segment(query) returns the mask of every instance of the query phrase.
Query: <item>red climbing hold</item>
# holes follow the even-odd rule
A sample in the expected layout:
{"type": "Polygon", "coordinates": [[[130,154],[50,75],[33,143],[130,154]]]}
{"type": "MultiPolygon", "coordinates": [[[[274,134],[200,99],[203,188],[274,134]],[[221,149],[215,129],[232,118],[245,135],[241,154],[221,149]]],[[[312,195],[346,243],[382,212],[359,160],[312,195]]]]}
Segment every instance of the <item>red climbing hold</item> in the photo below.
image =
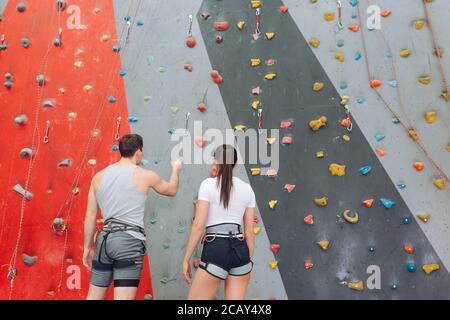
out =
{"type": "Polygon", "coordinates": [[[194,48],[196,45],[196,39],[193,37],[189,37],[188,39],[187,37],[186,43],[187,47],[192,48],[194,48]]]}
{"type": "Polygon", "coordinates": [[[403,244],[405,245],[403,247],[405,252],[409,254],[413,254],[414,252],[414,248],[411,246],[407,244],[403,244]]]}
{"type": "Polygon", "coordinates": [[[313,215],[307,215],[304,219],[305,224],[312,225],[314,224],[314,219],[313,215]]]}
{"type": "Polygon", "coordinates": [[[198,104],[197,109],[198,111],[202,113],[206,111],[207,109],[205,103],[202,102],[198,104]]]}
{"type": "Polygon", "coordinates": [[[223,42],[223,40],[222,36],[218,35],[216,35],[215,40],[216,43],[219,44],[223,42]]]}
{"type": "Polygon", "coordinates": [[[289,193],[290,193],[295,189],[296,185],[290,184],[285,184],[284,189],[289,193]]]}
{"type": "Polygon", "coordinates": [[[192,72],[193,69],[192,64],[185,64],[184,67],[185,70],[189,72],[192,72]]]}
{"type": "Polygon", "coordinates": [[[346,119],[341,120],[340,125],[346,128],[349,128],[352,123],[351,124],[351,120],[350,118],[346,118],[346,119]]]}
{"type": "Polygon", "coordinates": [[[278,253],[278,252],[280,249],[280,245],[278,244],[272,244],[270,245],[270,249],[274,254],[278,253]]]}
{"type": "Polygon", "coordinates": [[[288,8],[289,10],[288,6],[282,5],[281,7],[280,5],[280,10],[283,14],[284,13],[288,12],[288,8]]]}
{"type": "Polygon", "coordinates": [[[351,25],[347,28],[351,31],[354,32],[358,32],[359,30],[359,26],[356,24],[352,25],[351,25]]]}
{"type": "Polygon", "coordinates": [[[293,144],[292,143],[292,137],[290,136],[284,136],[282,139],[282,144],[287,145],[293,144]]]}
{"type": "Polygon", "coordinates": [[[292,125],[292,121],[282,121],[280,124],[280,129],[287,129],[292,125]]]}
{"type": "Polygon", "coordinates": [[[372,88],[377,88],[381,86],[382,84],[382,82],[378,80],[373,80],[370,85],[372,88]]]}
{"type": "Polygon", "coordinates": [[[221,31],[219,32],[226,31],[229,27],[229,23],[225,21],[221,22],[214,22],[213,24],[213,28],[217,31],[221,31]]]}
{"type": "Polygon", "coordinates": [[[208,19],[211,15],[208,11],[204,11],[201,15],[201,16],[204,20],[208,20],[208,19]]]}
{"type": "Polygon", "coordinates": [[[217,70],[213,70],[211,73],[211,76],[214,82],[214,83],[219,84],[221,84],[223,81],[223,79],[219,72],[217,70]]]}
{"type": "Polygon", "coordinates": [[[363,201],[362,200],[362,205],[363,205],[368,208],[371,208],[373,204],[374,200],[375,199],[368,199],[363,201]]]}
{"type": "Polygon", "coordinates": [[[305,261],[304,264],[304,268],[307,269],[311,269],[314,265],[311,261],[305,261]]]}

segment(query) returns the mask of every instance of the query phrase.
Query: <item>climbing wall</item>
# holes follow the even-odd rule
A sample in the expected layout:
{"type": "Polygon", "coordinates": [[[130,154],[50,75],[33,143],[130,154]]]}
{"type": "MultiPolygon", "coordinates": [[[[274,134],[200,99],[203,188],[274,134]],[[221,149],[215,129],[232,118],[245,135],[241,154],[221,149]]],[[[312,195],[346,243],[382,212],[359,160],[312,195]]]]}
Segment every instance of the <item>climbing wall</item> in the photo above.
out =
{"type": "MultiPolygon", "coordinates": [[[[87,293],[89,273],[81,262],[83,250],[83,223],[90,180],[95,172],[118,159],[115,137],[118,116],[124,119],[119,131],[123,134],[130,131],[126,120],[128,116],[119,53],[113,51],[113,47],[121,45],[124,53],[126,47],[120,34],[116,29],[113,9],[110,1],[70,1],[81,11],[81,21],[71,20],[68,4],[58,8],[55,0],[37,1],[2,1],[1,5],[4,9],[0,25],[1,45],[0,57],[2,74],[5,78],[0,94],[2,128],[0,137],[5,143],[0,158],[0,243],[0,299],[83,299],[87,293]]],[[[138,298],[150,297],[152,292],[147,265],[138,298]]]]}
{"type": "MultiPolygon", "coordinates": [[[[449,206],[448,186],[449,114],[444,92],[448,86],[450,40],[445,37],[450,4],[443,0],[407,0],[389,1],[343,0],[341,8],[336,0],[236,1],[213,0],[165,1],[125,0],[69,1],[64,10],[58,11],[54,0],[39,1],[0,1],[0,9],[4,9],[0,24],[1,74],[5,76],[5,85],[0,91],[2,129],[0,137],[9,142],[0,157],[0,298],[80,299],[87,293],[88,274],[81,265],[83,220],[88,182],[94,173],[118,158],[115,136],[132,131],[144,135],[145,166],[168,179],[174,136],[187,125],[193,147],[199,149],[195,141],[193,121],[202,121],[203,129],[216,128],[223,132],[240,124],[247,128],[280,129],[280,139],[266,141],[280,146],[280,165],[274,178],[258,174],[259,164],[238,166],[237,175],[251,184],[256,194],[260,220],[255,226],[256,240],[255,267],[247,299],[450,299],[449,206]],[[380,5],[381,30],[369,30],[366,25],[368,4],[380,5]],[[370,265],[380,267],[381,289],[369,289],[366,282],[370,265]],[[71,31],[66,23],[72,3],[81,9],[81,24],[71,31]],[[69,289],[66,284],[71,272],[70,265],[81,269],[81,289],[69,289]],[[26,201],[13,188],[17,183],[30,191],[26,201]],[[60,26],[63,30],[60,47],[53,45],[60,26]],[[18,271],[13,282],[6,280],[10,269],[18,271]],[[211,78],[211,70],[218,70],[223,82],[211,78]],[[49,120],[48,143],[43,142],[49,120]],[[31,162],[25,148],[33,149],[31,162]],[[18,10],[19,3],[25,3],[25,11],[18,10]],[[441,47],[439,60],[434,48],[441,47]]],[[[181,264],[194,212],[193,204],[201,181],[209,175],[210,165],[186,165],[181,176],[180,193],[175,199],[149,195],[145,216],[152,282],[147,268],[138,298],[185,299],[188,289],[181,276],[181,264]]]]}

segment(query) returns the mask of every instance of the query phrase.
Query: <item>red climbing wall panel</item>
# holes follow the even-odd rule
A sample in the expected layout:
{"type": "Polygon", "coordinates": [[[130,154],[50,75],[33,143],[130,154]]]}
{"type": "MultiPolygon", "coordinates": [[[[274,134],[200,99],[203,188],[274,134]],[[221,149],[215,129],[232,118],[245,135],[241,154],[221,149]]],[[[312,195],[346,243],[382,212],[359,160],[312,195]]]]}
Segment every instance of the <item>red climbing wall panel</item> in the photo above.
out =
{"type": "MultiPolygon", "coordinates": [[[[112,47],[120,42],[120,29],[117,36],[112,0],[84,1],[70,1],[70,5],[77,5],[81,14],[81,26],[72,30],[68,28],[67,20],[70,16],[68,10],[58,11],[54,0],[25,1],[27,6],[25,12],[19,12],[16,8],[19,1],[10,0],[3,14],[3,20],[0,24],[0,34],[5,35],[6,50],[0,51],[0,75],[10,72],[13,76],[13,85],[10,89],[0,86],[0,110],[2,151],[0,159],[0,299],[82,299],[86,296],[89,280],[89,272],[82,266],[83,234],[83,223],[89,182],[94,173],[118,159],[118,153],[112,150],[116,128],[117,117],[127,118],[127,108],[123,80],[119,75],[121,67],[119,54],[113,52],[112,47]],[[33,200],[22,203],[22,197],[11,189],[18,183],[25,187],[30,164],[32,164],[28,190],[33,194],[33,200]],[[56,217],[64,218],[68,231],[58,235],[53,231],[52,224],[56,217]],[[33,146],[35,153],[33,161],[19,157],[20,149],[33,146]],[[26,266],[22,260],[22,253],[39,257],[34,266],[26,266]],[[12,284],[7,280],[8,270],[11,264],[17,268],[17,274],[12,284]],[[23,113],[29,118],[23,127],[16,125],[14,118],[23,113]],[[62,26],[62,47],[54,47],[53,42],[62,26]],[[36,81],[36,75],[43,73],[48,81],[40,88],[36,81]],[[43,144],[46,124],[50,120],[49,143],[43,144]],[[81,272],[81,288],[73,281],[78,267],[81,272]],[[32,41],[28,49],[22,48],[21,41],[25,37],[32,41]],[[47,99],[53,99],[55,103],[53,107],[44,108],[42,104],[47,99]],[[63,159],[71,159],[70,167],[57,167],[63,159]],[[10,260],[17,245],[17,262],[10,260]],[[117,99],[116,104],[107,101],[111,95],[117,99]],[[90,159],[96,159],[95,167],[88,164],[90,159]],[[72,192],[75,186],[80,189],[78,194],[72,192]],[[76,287],[67,286],[68,281],[76,287]]],[[[152,291],[147,261],[138,295],[139,300],[152,291]]],[[[129,126],[122,120],[121,134],[129,133],[129,126]]]]}

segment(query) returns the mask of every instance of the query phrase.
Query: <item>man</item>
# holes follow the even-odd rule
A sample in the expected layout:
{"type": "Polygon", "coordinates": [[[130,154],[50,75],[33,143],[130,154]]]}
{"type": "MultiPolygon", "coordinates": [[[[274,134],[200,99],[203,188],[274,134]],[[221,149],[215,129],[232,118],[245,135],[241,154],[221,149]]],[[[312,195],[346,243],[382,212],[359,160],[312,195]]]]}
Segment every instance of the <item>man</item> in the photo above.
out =
{"type": "Polygon", "coordinates": [[[144,208],[149,189],[152,188],[158,193],[165,196],[173,197],[178,193],[179,176],[182,166],[179,161],[172,162],[172,173],[169,181],[164,181],[155,173],[137,166],[143,159],[143,138],[136,134],[130,134],[121,138],[119,145],[121,160],[111,165],[99,172],[93,177],[89,191],[84,230],[84,244],[83,263],[91,272],[90,286],[87,300],[98,300],[104,298],[110,284],[114,279],[114,299],[121,300],[131,300],[135,298],[142,270],[143,260],[145,253],[144,208]],[[96,241],[96,251],[93,251],[97,214],[100,208],[104,222],[104,226],[96,241]]]}

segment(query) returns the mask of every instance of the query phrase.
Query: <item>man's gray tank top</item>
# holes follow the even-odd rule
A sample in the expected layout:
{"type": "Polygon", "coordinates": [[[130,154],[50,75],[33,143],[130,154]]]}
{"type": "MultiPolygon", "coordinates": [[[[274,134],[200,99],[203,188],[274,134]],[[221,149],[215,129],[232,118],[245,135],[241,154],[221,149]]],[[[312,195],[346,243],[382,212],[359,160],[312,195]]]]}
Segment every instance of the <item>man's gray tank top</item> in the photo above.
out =
{"type": "MultiPolygon", "coordinates": [[[[139,191],[134,184],[134,174],[138,166],[133,165],[122,166],[117,164],[108,166],[105,170],[102,181],[96,194],[97,202],[101,210],[102,217],[105,221],[110,218],[114,218],[144,228],[144,212],[146,199],[146,195],[139,191]]],[[[125,231],[133,236],[141,240],[145,240],[145,236],[139,232],[131,231],[125,231]]]]}

